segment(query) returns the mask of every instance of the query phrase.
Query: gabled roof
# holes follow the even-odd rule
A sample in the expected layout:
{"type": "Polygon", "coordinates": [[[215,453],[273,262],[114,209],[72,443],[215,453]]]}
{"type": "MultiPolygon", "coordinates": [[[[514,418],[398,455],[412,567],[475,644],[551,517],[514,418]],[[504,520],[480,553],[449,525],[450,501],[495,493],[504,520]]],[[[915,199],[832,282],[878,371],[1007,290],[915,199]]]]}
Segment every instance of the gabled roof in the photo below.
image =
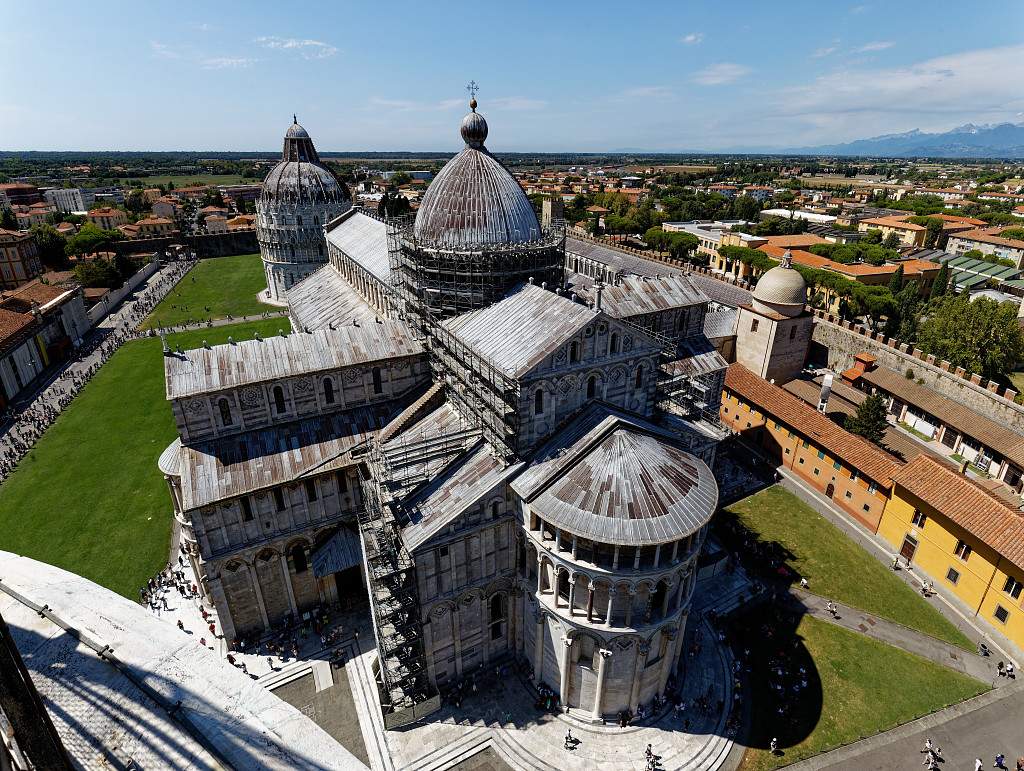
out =
{"type": "Polygon", "coordinates": [[[866,440],[845,430],[794,395],[756,375],[741,364],[735,363],[726,370],[725,387],[740,397],[825,450],[834,457],[842,460],[885,489],[891,487],[891,478],[901,466],[890,455],[866,440]]]}
{"type": "Polygon", "coordinates": [[[717,507],[718,486],[708,465],[687,452],[674,435],[638,418],[620,412],[605,405],[593,404],[541,449],[524,472],[510,486],[545,520],[576,535],[604,542],[635,545],[664,543],[688,536],[707,523],[717,507]]]}
{"type": "Polygon", "coordinates": [[[167,399],[171,399],[226,390],[248,384],[273,381],[308,373],[339,369],[357,364],[364,364],[424,353],[422,345],[408,334],[408,327],[395,321],[357,327],[348,326],[305,333],[294,332],[286,335],[199,348],[164,357],[167,399]]]}
{"type": "Polygon", "coordinates": [[[333,225],[327,232],[327,241],[335,246],[364,268],[369,273],[385,283],[389,280],[389,262],[387,238],[387,224],[358,210],[352,209],[335,219],[333,225]]]}
{"type": "Polygon", "coordinates": [[[493,454],[486,442],[480,441],[457,461],[453,463],[409,500],[402,509],[410,517],[410,524],[403,529],[402,538],[408,550],[413,551],[432,537],[522,468],[522,463],[507,465],[493,454]]]}
{"type": "Polygon", "coordinates": [[[1013,431],[1003,423],[995,421],[989,417],[908,378],[902,373],[883,367],[876,367],[860,374],[860,380],[888,393],[905,402],[934,416],[958,431],[984,444],[1002,455],[1020,467],[1024,469],[1024,435],[1013,431]]]}
{"type": "MultiPolygon", "coordinates": [[[[514,289],[506,298],[490,306],[448,320],[444,323],[462,343],[510,377],[521,378],[542,363],[544,359],[601,317],[607,320],[608,316],[585,305],[532,284],[523,284],[514,289]]],[[[636,349],[648,347],[655,351],[660,347],[644,333],[630,329],[629,334],[636,338],[636,349]]]]}
{"type": "MultiPolygon", "coordinates": [[[[349,451],[375,436],[400,408],[394,404],[375,407],[363,407],[201,442],[181,447],[180,465],[183,508],[192,509],[336,469],[352,464],[349,451]]],[[[161,458],[168,467],[174,462],[169,458],[161,458]]]]}
{"type": "MultiPolygon", "coordinates": [[[[618,284],[605,286],[602,291],[601,302],[601,309],[614,318],[625,318],[678,308],[689,307],[709,302],[709,297],[684,274],[671,274],[663,276],[627,276],[621,279],[618,284]]],[[[592,287],[582,293],[590,300],[596,300],[596,290],[592,287]]]]}
{"type": "Polygon", "coordinates": [[[1011,507],[967,477],[945,463],[922,453],[905,465],[893,478],[894,483],[907,490],[995,550],[1019,569],[1024,569],[1024,521],[1019,510],[1011,507]]]}
{"type": "Polygon", "coordinates": [[[313,330],[326,328],[330,326],[350,326],[356,324],[374,324],[378,314],[357,292],[332,265],[328,264],[320,268],[288,289],[286,293],[290,315],[295,322],[295,328],[302,330],[313,330]]]}

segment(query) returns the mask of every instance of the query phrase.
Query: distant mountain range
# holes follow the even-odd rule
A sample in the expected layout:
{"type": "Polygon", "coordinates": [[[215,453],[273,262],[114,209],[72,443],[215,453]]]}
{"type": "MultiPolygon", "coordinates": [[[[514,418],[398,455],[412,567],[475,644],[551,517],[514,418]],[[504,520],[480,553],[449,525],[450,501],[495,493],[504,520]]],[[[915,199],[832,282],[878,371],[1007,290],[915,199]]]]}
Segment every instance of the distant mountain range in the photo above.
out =
{"type": "Polygon", "coordinates": [[[989,158],[1024,158],[1024,124],[1005,123],[976,125],[969,123],[946,132],[930,133],[916,129],[903,133],[890,134],[838,144],[786,149],[783,153],[819,155],[906,157],[989,158]]]}

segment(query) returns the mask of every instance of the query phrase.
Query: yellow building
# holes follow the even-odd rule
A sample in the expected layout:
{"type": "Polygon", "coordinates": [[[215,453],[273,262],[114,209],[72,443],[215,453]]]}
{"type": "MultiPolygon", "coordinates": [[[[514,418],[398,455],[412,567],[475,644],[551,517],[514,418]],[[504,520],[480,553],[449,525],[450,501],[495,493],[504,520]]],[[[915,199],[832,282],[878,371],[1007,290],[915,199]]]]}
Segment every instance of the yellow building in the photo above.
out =
{"type": "Polygon", "coordinates": [[[1019,511],[955,469],[928,455],[921,454],[897,471],[893,478],[893,487],[877,532],[907,561],[941,588],[953,594],[981,618],[1019,647],[1024,648],[1024,520],[1019,511]]]}

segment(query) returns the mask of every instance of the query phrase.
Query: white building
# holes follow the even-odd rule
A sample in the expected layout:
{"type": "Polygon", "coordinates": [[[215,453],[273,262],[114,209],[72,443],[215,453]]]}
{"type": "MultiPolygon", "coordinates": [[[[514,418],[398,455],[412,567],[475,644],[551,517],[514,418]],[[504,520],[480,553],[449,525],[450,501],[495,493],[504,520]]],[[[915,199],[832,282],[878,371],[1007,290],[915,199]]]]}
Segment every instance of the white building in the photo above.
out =
{"type": "Polygon", "coordinates": [[[321,163],[313,142],[304,128],[295,119],[285,135],[282,159],[268,174],[263,183],[263,191],[257,201],[257,233],[267,281],[266,301],[281,305],[286,303],[284,292],[328,261],[323,226],[352,207],[349,191],[328,167],[321,163]]]}
{"type": "Polygon", "coordinates": [[[60,212],[67,213],[87,211],[89,207],[95,200],[95,196],[91,191],[78,188],[52,188],[44,191],[44,199],[60,212]]]}

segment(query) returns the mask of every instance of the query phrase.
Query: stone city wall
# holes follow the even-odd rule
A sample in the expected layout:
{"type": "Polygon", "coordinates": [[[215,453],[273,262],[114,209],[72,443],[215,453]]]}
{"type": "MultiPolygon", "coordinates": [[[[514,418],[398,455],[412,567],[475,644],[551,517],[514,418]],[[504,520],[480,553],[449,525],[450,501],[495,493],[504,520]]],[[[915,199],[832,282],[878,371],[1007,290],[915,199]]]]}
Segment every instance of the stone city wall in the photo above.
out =
{"type": "Polygon", "coordinates": [[[183,236],[178,235],[149,238],[123,240],[114,243],[113,247],[120,254],[137,254],[141,252],[154,252],[163,253],[173,244],[184,244],[194,250],[199,258],[226,256],[255,253],[260,252],[255,228],[251,229],[231,231],[226,233],[218,233],[183,236]]]}
{"type": "Polygon", "coordinates": [[[920,350],[879,333],[873,333],[867,328],[816,310],[812,340],[827,350],[827,367],[839,372],[852,367],[854,354],[866,352],[876,356],[878,365],[902,373],[913,369],[914,379],[922,379],[925,385],[942,395],[961,403],[996,420],[1004,421],[1013,429],[1024,431],[1024,407],[1015,403],[1016,391],[985,379],[980,374],[967,372],[920,350]]]}

